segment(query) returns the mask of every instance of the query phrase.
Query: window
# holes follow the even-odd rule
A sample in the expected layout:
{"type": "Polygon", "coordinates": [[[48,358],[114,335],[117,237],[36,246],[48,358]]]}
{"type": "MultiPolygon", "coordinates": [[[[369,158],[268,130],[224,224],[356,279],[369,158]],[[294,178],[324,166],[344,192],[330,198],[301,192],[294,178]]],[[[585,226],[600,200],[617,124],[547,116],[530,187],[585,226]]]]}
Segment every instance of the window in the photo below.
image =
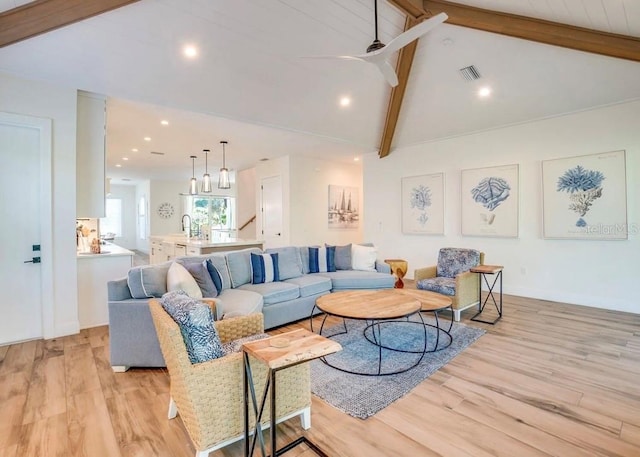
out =
{"type": "Polygon", "coordinates": [[[200,233],[201,227],[206,226],[215,233],[224,234],[228,237],[235,237],[235,198],[231,197],[217,196],[190,196],[186,197],[185,208],[185,212],[191,216],[192,229],[192,233],[196,234],[200,233]]]}
{"type": "Polygon", "coordinates": [[[105,210],[106,212],[106,217],[100,219],[100,231],[102,236],[106,238],[118,237],[122,237],[122,224],[123,214],[122,207],[123,209],[122,199],[118,198],[107,198],[105,210]]]}

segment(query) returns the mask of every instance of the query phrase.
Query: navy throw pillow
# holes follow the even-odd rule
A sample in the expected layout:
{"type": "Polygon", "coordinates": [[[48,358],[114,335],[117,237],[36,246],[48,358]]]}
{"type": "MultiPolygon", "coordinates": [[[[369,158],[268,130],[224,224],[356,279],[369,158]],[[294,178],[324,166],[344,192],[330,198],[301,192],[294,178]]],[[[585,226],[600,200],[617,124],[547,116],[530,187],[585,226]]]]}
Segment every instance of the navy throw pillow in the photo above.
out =
{"type": "Polygon", "coordinates": [[[328,246],[326,247],[309,247],[309,269],[310,273],[329,272],[336,272],[335,258],[336,246],[328,246]]]}
{"type": "Polygon", "coordinates": [[[251,253],[252,284],[258,284],[279,281],[278,253],[262,254],[251,253]]]}

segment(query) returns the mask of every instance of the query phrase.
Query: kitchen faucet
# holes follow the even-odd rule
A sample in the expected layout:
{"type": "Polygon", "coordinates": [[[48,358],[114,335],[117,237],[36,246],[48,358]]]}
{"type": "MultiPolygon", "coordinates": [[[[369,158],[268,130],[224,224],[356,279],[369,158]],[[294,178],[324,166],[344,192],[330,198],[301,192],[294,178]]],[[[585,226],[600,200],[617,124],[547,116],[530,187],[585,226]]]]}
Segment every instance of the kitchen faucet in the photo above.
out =
{"type": "Polygon", "coordinates": [[[188,227],[188,230],[187,235],[190,239],[192,235],[192,229],[191,227],[192,223],[191,218],[189,214],[184,214],[182,217],[182,231],[184,232],[186,227],[188,227]],[[188,226],[185,226],[185,218],[189,219],[188,220],[188,226]]]}

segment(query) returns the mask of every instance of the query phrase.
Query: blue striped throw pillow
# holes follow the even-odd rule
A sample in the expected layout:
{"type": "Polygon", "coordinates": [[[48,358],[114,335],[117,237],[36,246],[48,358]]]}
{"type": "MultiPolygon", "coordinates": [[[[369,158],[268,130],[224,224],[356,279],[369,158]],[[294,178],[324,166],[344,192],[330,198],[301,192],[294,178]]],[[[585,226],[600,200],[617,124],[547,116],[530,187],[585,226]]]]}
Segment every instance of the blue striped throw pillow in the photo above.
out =
{"type": "Polygon", "coordinates": [[[310,273],[329,272],[336,272],[335,257],[336,246],[328,246],[326,247],[309,247],[309,269],[310,273]]]}
{"type": "Polygon", "coordinates": [[[279,281],[278,255],[277,253],[265,254],[259,254],[251,253],[252,284],[258,284],[279,281]]]}

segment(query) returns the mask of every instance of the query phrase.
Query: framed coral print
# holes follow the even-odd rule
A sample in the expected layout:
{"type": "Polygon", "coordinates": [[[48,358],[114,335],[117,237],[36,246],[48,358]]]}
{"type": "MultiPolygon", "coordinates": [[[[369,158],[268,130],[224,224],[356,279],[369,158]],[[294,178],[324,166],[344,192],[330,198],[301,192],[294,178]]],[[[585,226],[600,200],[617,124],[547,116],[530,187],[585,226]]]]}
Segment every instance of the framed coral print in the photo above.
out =
{"type": "Polygon", "coordinates": [[[543,209],[543,232],[545,238],[556,239],[625,240],[628,236],[626,197],[626,176],[625,151],[614,151],[605,153],[542,161],[543,209]]]}
{"type": "Polygon", "coordinates": [[[444,235],[444,173],[436,173],[427,175],[407,177],[402,178],[402,233],[411,234],[444,235]]]}
{"type": "Polygon", "coordinates": [[[461,232],[463,236],[518,237],[519,193],[519,168],[518,164],[508,165],[475,169],[461,170],[461,232]]]}

